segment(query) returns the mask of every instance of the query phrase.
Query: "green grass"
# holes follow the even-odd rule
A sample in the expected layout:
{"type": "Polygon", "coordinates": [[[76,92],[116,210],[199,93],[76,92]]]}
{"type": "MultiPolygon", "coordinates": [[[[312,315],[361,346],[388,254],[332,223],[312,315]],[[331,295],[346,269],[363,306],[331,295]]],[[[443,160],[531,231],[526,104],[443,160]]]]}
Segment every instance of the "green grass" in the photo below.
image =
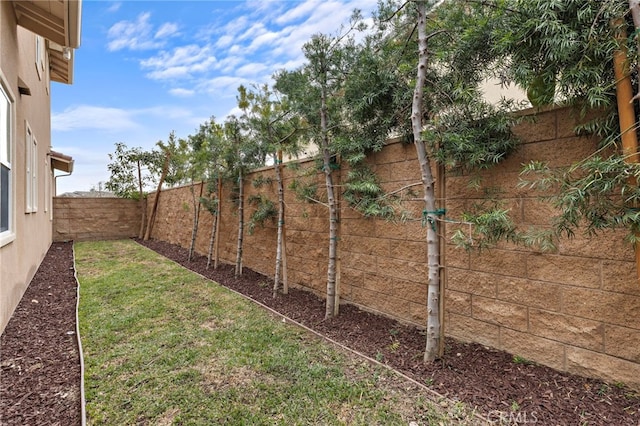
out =
{"type": "Polygon", "coordinates": [[[89,424],[126,425],[142,424],[165,425],[201,425],[224,424],[245,425],[374,424],[395,425],[470,422],[467,414],[455,415],[436,409],[424,391],[381,368],[340,351],[320,339],[282,321],[248,301],[131,241],[76,243],[75,248],[80,290],[80,326],[86,366],[85,384],[89,424]]]}

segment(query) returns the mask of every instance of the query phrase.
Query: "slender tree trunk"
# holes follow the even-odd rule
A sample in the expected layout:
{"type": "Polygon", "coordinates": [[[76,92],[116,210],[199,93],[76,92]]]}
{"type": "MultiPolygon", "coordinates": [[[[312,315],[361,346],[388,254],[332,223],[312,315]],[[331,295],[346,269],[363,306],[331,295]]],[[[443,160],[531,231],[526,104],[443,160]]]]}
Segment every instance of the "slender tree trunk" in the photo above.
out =
{"type": "MultiPolygon", "coordinates": [[[[282,167],[282,150],[279,150],[274,159],[274,165],[276,177],[278,197],[278,219],[277,236],[276,259],[273,292],[273,296],[275,299],[280,286],[280,275],[281,267],[284,266],[282,260],[283,259],[284,243],[283,237],[284,237],[285,214],[284,191],[281,167],[282,167]]],[[[287,275],[286,274],[283,270],[283,275],[287,275]]]]}
{"type": "Polygon", "coordinates": [[[218,223],[218,212],[220,207],[219,192],[216,195],[217,199],[215,212],[212,217],[212,226],[208,249],[207,262],[206,269],[208,270],[210,266],[214,249],[214,242],[216,238],[217,227],[218,223]]]}
{"type": "Polygon", "coordinates": [[[207,261],[206,269],[208,270],[210,266],[212,258],[214,244],[217,222],[217,211],[216,214],[212,218],[212,223],[211,234],[209,242],[209,246],[208,250],[207,261]]]}
{"type": "Polygon", "coordinates": [[[148,219],[147,228],[145,233],[144,240],[147,241],[150,237],[153,226],[155,219],[156,214],[159,200],[162,188],[162,186],[168,172],[170,158],[171,154],[167,151],[166,155],[161,176],[154,200],[154,202],[151,213],[148,219]]]}
{"type": "Polygon", "coordinates": [[[218,202],[216,218],[215,246],[214,251],[214,269],[217,269],[219,264],[219,235],[221,227],[221,221],[222,195],[222,178],[218,175],[218,192],[217,199],[218,197],[218,202]]]}
{"type": "MultiPolygon", "coordinates": [[[[616,79],[616,91],[618,114],[622,145],[622,152],[626,163],[633,164],[640,162],[638,150],[638,137],[636,127],[637,120],[633,103],[634,98],[640,100],[640,91],[632,98],[632,85],[631,78],[628,67],[628,62],[627,49],[624,47],[627,40],[627,35],[626,30],[622,29],[616,34],[621,47],[614,52],[614,72],[616,79]]],[[[640,0],[629,0],[629,4],[636,31],[640,26],[640,0]]],[[[634,245],[636,264],[637,279],[640,283],[640,245],[636,244],[634,245]]],[[[629,182],[633,185],[639,184],[635,178],[631,178],[629,182]]],[[[616,24],[620,24],[623,29],[624,20],[620,19],[616,24]]],[[[640,236],[639,232],[635,232],[636,237],[640,236]]],[[[638,44],[637,48],[640,53],[640,44],[638,44]]],[[[640,70],[640,63],[637,68],[640,70]]]]}
{"type": "Polygon", "coordinates": [[[197,199],[196,198],[194,187],[194,183],[192,181],[191,190],[192,197],[192,201],[194,208],[194,213],[192,231],[191,242],[189,250],[188,259],[190,262],[193,258],[194,254],[197,235],[199,224],[200,202],[200,197],[202,197],[203,187],[202,181],[200,184],[200,188],[199,195],[197,199]]]}
{"type": "Polygon", "coordinates": [[[143,193],[143,187],[141,169],[141,162],[138,158],[137,163],[138,172],[139,194],[139,199],[141,211],[141,221],[138,236],[139,239],[142,239],[144,236],[144,230],[146,219],[146,212],[147,208],[145,200],[145,197],[143,193]]]}
{"type": "Polygon", "coordinates": [[[329,210],[329,255],[327,273],[327,294],[325,318],[329,318],[337,315],[339,303],[338,302],[339,296],[336,291],[337,283],[336,275],[337,247],[337,231],[338,213],[331,168],[331,154],[329,148],[328,124],[327,119],[326,89],[323,87],[322,92],[320,117],[321,119],[321,146],[323,157],[323,165],[329,210]]]}
{"type": "Polygon", "coordinates": [[[240,171],[238,181],[239,188],[238,197],[238,228],[237,249],[237,253],[235,269],[235,275],[236,277],[242,274],[242,265],[243,245],[244,223],[244,180],[242,171],[240,171]]]}
{"type": "Polygon", "coordinates": [[[427,320],[427,339],[424,357],[424,362],[430,362],[436,359],[439,353],[440,337],[440,318],[439,314],[440,282],[439,243],[437,229],[436,198],[434,180],[431,169],[430,159],[427,153],[422,136],[423,95],[428,62],[426,24],[426,3],[419,0],[416,4],[418,15],[418,37],[419,57],[417,69],[417,78],[413,96],[411,120],[415,146],[421,171],[421,178],[424,194],[424,221],[427,228],[428,279],[427,320]]]}

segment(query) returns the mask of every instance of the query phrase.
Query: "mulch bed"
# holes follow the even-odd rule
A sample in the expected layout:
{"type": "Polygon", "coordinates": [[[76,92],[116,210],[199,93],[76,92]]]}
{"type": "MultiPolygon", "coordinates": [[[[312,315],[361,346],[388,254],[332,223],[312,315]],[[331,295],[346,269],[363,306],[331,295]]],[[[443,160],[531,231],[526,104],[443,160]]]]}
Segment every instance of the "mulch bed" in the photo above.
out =
{"type": "MultiPolygon", "coordinates": [[[[350,305],[341,305],[339,317],[324,321],[324,302],[308,292],[290,288],[289,294],[272,298],[270,279],[246,268],[242,276],[235,279],[233,266],[223,264],[216,270],[206,270],[206,258],[199,256],[188,262],[186,249],[160,241],[139,242],[143,245],[225,286],[248,296],[340,343],[381,361],[450,398],[464,403],[497,424],[514,424],[535,423],[547,425],[640,425],[640,395],[626,388],[559,372],[543,366],[515,361],[510,354],[475,344],[469,344],[447,339],[445,358],[429,365],[422,362],[425,340],[423,332],[390,319],[362,311],[350,305]]],[[[54,244],[45,259],[2,337],[2,390],[0,394],[0,425],[48,424],[79,425],[79,362],[74,337],[66,333],[75,329],[75,281],[68,265],[71,260],[70,244],[54,244]]]]}
{"type": "Polygon", "coordinates": [[[54,243],[49,250],[0,338],[0,425],[59,425],[64,426],[79,425],[81,421],[80,364],[79,352],[75,333],[76,327],[76,316],[77,284],[74,277],[72,243],[54,243]]]}

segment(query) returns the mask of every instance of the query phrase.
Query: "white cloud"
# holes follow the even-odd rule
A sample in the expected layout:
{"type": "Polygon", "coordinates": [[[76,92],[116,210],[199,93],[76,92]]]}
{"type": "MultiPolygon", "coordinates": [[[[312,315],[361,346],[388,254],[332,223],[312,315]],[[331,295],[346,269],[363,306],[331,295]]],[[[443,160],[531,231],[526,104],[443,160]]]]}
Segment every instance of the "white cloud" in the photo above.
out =
{"type": "Polygon", "coordinates": [[[189,45],[175,48],[172,52],[163,51],[157,56],[141,61],[142,68],[150,68],[153,70],[147,74],[147,77],[158,80],[167,79],[175,79],[181,77],[189,77],[193,74],[206,72],[215,64],[216,58],[212,55],[210,46],[189,45]]]}
{"type": "Polygon", "coordinates": [[[276,19],[277,24],[285,24],[290,23],[301,18],[310,14],[316,9],[321,2],[314,0],[310,0],[308,1],[302,2],[297,6],[289,10],[276,19]]]}
{"type": "Polygon", "coordinates": [[[118,11],[122,5],[122,2],[117,1],[119,2],[114,2],[107,8],[107,12],[114,13],[118,11]]]}
{"type": "Polygon", "coordinates": [[[178,97],[182,97],[184,98],[193,96],[195,93],[195,91],[190,89],[178,88],[174,88],[169,90],[169,93],[174,96],[178,97]]]}
{"type": "Polygon", "coordinates": [[[247,53],[251,53],[254,52],[263,46],[267,45],[268,46],[274,44],[281,36],[280,34],[273,32],[265,32],[260,35],[254,38],[253,39],[250,44],[246,49],[247,53]]]}
{"type": "Polygon", "coordinates": [[[239,64],[243,62],[243,58],[239,56],[228,56],[216,63],[216,68],[225,73],[231,73],[237,68],[239,64]]]}
{"type": "Polygon", "coordinates": [[[266,64],[257,62],[253,62],[255,63],[250,63],[237,68],[236,73],[238,76],[247,77],[247,78],[259,76],[259,75],[264,73],[265,71],[271,69],[266,64]]]}
{"type": "Polygon", "coordinates": [[[132,129],[138,127],[138,124],[132,120],[132,112],[123,109],[84,105],[75,107],[67,108],[61,113],[53,113],[51,119],[51,126],[53,131],[71,131],[79,129],[97,129],[115,132],[132,129]]]}
{"type": "Polygon", "coordinates": [[[176,24],[172,23],[165,23],[157,30],[154,36],[155,39],[158,39],[173,36],[177,34],[178,32],[178,27],[176,24]]]}
{"type": "Polygon", "coordinates": [[[153,36],[153,25],[149,22],[151,14],[147,12],[139,15],[135,22],[123,20],[118,22],[109,28],[107,35],[109,41],[107,46],[109,51],[115,51],[123,49],[138,50],[145,50],[159,48],[163,46],[165,42],[163,39],[172,35],[177,34],[177,25],[170,23],[163,24],[157,32],[153,36]]]}
{"type": "Polygon", "coordinates": [[[225,48],[233,44],[234,39],[233,36],[229,35],[224,35],[220,37],[219,38],[215,45],[216,48],[225,48]]]}
{"type": "Polygon", "coordinates": [[[225,97],[234,96],[237,92],[237,88],[243,84],[246,86],[254,82],[244,78],[235,76],[220,76],[204,81],[200,85],[203,90],[213,95],[225,97]]]}

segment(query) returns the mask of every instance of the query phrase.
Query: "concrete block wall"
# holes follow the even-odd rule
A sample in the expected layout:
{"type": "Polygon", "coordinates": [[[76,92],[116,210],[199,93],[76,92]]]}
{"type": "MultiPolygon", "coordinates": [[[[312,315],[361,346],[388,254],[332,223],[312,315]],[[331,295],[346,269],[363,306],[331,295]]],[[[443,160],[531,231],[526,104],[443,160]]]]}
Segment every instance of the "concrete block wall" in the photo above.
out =
{"type": "MultiPolygon", "coordinates": [[[[640,386],[640,293],[632,247],[623,242],[625,230],[588,238],[578,233],[574,239],[561,241],[557,253],[542,253],[504,242],[488,252],[467,252],[447,243],[444,255],[445,277],[445,330],[448,335],[498,348],[557,369],[640,386]]],[[[403,224],[364,218],[341,201],[339,248],[340,300],[422,327],[426,320],[426,231],[418,219],[403,224]]],[[[514,130],[523,142],[519,150],[497,167],[481,174],[482,189],[473,189],[468,184],[475,176],[447,174],[445,192],[447,216],[455,218],[474,203],[484,201],[486,190],[495,193],[520,226],[547,226],[555,210],[538,192],[517,187],[521,165],[532,159],[548,161],[553,167],[562,167],[594,151],[598,141],[574,136],[573,129],[576,122],[567,108],[540,112],[534,122],[525,121],[514,130]]],[[[325,293],[328,245],[328,213],[326,206],[300,201],[288,187],[296,179],[317,181],[320,200],[323,196],[324,177],[319,172],[300,179],[301,171],[284,168],[285,182],[288,275],[290,285],[302,287],[322,297],[325,293]]],[[[162,191],[157,220],[152,237],[188,247],[191,237],[192,211],[189,186],[162,191]]],[[[372,155],[367,161],[376,172],[386,190],[392,191],[421,181],[414,146],[391,140],[381,152],[372,155]]],[[[275,263],[276,223],[274,219],[245,237],[244,265],[273,278],[275,263]]],[[[223,262],[235,262],[238,217],[235,204],[231,200],[229,186],[223,192],[220,255],[223,262]]],[[[264,168],[247,177],[245,188],[246,197],[263,193],[276,202],[276,182],[252,185],[258,177],[274,179],[273,168],[264,168]]],[[[212,215],[202,209],[196,251],[207,254],[212,215]]],[[[413,201],[404,206],[420,218],[421,202],[413,201]]],[[[298,165],[303,170],[317,167],[312,160],[298,165]]],[[[334,172],[337,182],[347,173],[347,168],[334,172]]],[[[446,224],[446,235],[450,236],[456,225],[446,224]]],[[[246,222],[254,208],[247,204],[245,215],[246,222]]]]}
{"type": "MultiPolygon", "coordinates": [[[[625,230],[606,232],[592,239],[578,233],[573,239],[561,239],[556,253],[543,253],[504,243],[494,249],[480,253],[462,251],[449,244],[446,251],[447,280],[445,296],[447,334],[466,341],[473,341],[504,350],[557,369],[640,386],[640,284],[637,279],[633,248],[624,242],[625,230]]],[[[498,167],[481,175],[484,188],[501,188],[499,197],[510,210],[515,222],[526,229],[531,226],[548,226],[556,210],[549,202],[542,200],[538,191],[517,188],[518,176],[521,165],[533,159],[546,161],[553,167],[564,167],[596,150],[598,140],[575,136],[573,131],[576,121],[569,109],[555,109],[539,114],[534,122],[524,122],[514,130],[523,142],[518,152],[498,167]]],[[[466,187],[471,176],[448,176],[446,193],[449,211],[465,207],[482,200],[482,192],[466,187]]]]}
{"type": "Polygon", "coordinates": [[[141,210],[139,202],[134,200],[114,198],[92,198],[54,197],[53,202],[53,241],[56,242],[73,240],[78,241],[116,239],[134,237],[138,236],[141,219],[141,210]]]}

